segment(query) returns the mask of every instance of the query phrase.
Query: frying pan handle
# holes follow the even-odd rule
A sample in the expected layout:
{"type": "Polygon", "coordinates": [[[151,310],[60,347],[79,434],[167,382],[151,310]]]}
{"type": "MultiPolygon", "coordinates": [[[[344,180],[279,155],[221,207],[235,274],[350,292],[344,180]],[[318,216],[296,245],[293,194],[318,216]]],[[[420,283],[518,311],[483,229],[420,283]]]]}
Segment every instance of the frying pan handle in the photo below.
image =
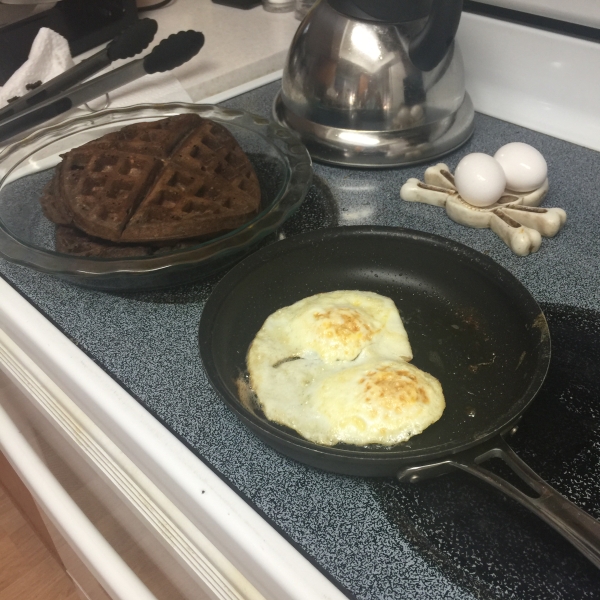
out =
{"type": "Polygon", "coordinates": [[[407,468],[397,476],[401,481],[416,481],[428,475],[427,471],[433,469],[437,474],[451,466],[472,474],[485,481],[519,502],[545,521],[561,534],[589,559],[596,567],[600,568],[600,522],[565,498],[541,478],[517,456],[500,435],[489,441],[455,455],[448,459],[435,464],[407,468]],[[531,495],[522,491],[497,474],[487,469],[483,465],[489,458],[499,458],[507,465],[531,488],[531,495]]]}

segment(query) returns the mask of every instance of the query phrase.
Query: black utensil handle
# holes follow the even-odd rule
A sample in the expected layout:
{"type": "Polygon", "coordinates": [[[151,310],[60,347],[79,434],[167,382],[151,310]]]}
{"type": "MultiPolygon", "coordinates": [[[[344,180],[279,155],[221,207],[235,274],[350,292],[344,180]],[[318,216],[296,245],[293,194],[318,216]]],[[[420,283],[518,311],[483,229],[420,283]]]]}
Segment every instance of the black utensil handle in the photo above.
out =
{"type": "Polygon", "coordinates": [[[401,481],[416,481],[431,475],[440,473],[450,467],[458,468],[469,473],[490,484],[519,502],[545,521],[570,542],[597,567],[600,568],[600,522],[568,500],[541,478],[525,463],[518,457],[502,437],[498,435],[490,440],[438,463],[407,468],[397,475],[401,481]],[[501,476],[485,468],[484,463],[491,458],[499,458],[517,474],[521,480],[529,486],[536,496],[531,496],[522,491],[501,476]]]}
{"type": "Polygon", "coordinates": [[[153,40],[158,28],[157,22],[152,19],[147,18],[136,21],[122,32],[110,42],[106,49],[108,58],[112,61],[123,59],[130,58],[138,54],[148,47],[153,40]]]}
{"type": "Polygon", "coordinates": [[[183,64],[195,56],[203,46],[205,41],[204,35],[200,32],[191,30],[176,33],[161,41],[143,60],[145,69],[148,74],[169,71],[183,64]]]}

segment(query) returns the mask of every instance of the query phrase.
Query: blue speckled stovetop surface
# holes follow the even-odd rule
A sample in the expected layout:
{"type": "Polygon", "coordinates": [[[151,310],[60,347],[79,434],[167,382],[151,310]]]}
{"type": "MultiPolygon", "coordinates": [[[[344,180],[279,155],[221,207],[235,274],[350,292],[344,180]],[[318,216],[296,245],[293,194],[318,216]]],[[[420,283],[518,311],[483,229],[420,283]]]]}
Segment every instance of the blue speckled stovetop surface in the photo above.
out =
{"type": "MultiPolygon", "coordinates": [[[[464,474],[451,475],[417,485],[333,475],[300,465],[274,452],[246,429],[218,398],[207,382],[198,357],[197,329],[203,305],[219,277],[167,292],[112,294],[81,289],[0,259],[0,274],[43,312],[137,398],[351,596],[362,599],[600,598],[600,573],[548,527],[511,500],[464,474]]],[[[544,241],[538,253],[525,258],[515,256],[491,231],[468,229],[449,220],[443,209],[399,200],[399,187],[409,177],[421,177],[426,166],[380,171],[351,170],[315,165],[315,180],[303,209],[284,227],[286,235],[321,226],[371,224],[408,227],[445,236],[488,254],[516,275],[544,306],[555,342],[562,339],[569,352],[553,356],[554,378],[546,387],[547,408],[531,414],[511,444],[528,462],[563,493],[598,518],[600,514],[599,376],[600,300],[600,154],[483,115],[476,115],[475,134],[467,145],[444,159],[452,170],[464,154],[476,151],[492,154],[502,145],[515,140],[530,143],[543,153],[549,165],[550,191],[544,205],[565,208],[569,222],[556,238],[544,241]]],[[[278,84],[271,84],[225,103],[268,116],[278,84]]]]}

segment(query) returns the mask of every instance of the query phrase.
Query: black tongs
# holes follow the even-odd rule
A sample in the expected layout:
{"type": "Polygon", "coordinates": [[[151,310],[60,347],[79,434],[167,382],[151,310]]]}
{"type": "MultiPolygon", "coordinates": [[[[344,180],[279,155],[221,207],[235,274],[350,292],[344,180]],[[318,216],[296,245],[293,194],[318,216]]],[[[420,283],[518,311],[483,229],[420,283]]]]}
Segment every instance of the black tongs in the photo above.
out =
{"type": "Polygon", "coordinates": [[[25,95],[11,102],[0,110],[0,121],[8,118],[56,95],[87,79],[116,60],[130,58],[146,49],[154,38],[158,27],[156,22],[152,19],[142,19],[137,21],[123,31],[104,48],[95,54],[45,83],[40,85],[25,95]]]}
{"type": "Polygon", "coordinates": [[[105,49],[19,99],[14,101],[0,111],[0,143],[15,135],[42,123],[86,102],[103,95],[146,74],[169,71],[185,63],[198,53],[204,44],[204,34],[192,30],[176,33],[163,40],[145,57],[130,62],[105,74],[71,87],[73,83],[77,83],[119,58],[128,58],[144,50],[152,40],[156,31],[156,22],[149,19],[143,19],[137,23],[143,23],[131,36],[131,30],[135,25],[126,30],[105,49]]]}

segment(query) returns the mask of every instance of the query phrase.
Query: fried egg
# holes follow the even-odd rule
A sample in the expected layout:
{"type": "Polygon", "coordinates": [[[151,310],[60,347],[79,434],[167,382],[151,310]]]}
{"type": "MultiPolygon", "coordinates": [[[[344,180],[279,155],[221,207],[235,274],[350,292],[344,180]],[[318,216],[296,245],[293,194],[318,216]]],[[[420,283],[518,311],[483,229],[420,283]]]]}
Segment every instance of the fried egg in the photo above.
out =
{"type": "Polygon", "coordinates": [[[343,290],[312,296],[275,312],[267,319],[251,344],[247,358],[250,385],[266,417],[270,420],[291,428],[307,439],[323,445],[333,445],[341,442],[362,446],[371,444],[392,445],[409,439],[440,418],[445,406],[441,385],[435,378],[407,362],[412,358],[412,350],[398,311],[392,299],[370,292],[343,290]]]}
{"type": "Polygon", "coordinates": [[[441,385],[435,377],[404,361],[376,360],[350,367],[324,378],[316,388],[312,401],[315,413],[323,416],[330,426],[328,430],[318,442],[329,445],[341,442],[362,446],[371,444],[392,445],[402,442],[419,433],[440,418],[445,407],[445,403],[441,385]]]}
{"type": "Polygon", "coordinates": [[[394,302],[390,299],[375,293],[350,290],[316,294],[281,309],[269,316],[253,341],[248,360],[253,362],[257,355],[268,356],[273,363],[293,357],[317,358],[328,364],[338,361],[352,361],[367,348],[392,358],[412,359],[412,352],[404,326],[394,302]]]}

